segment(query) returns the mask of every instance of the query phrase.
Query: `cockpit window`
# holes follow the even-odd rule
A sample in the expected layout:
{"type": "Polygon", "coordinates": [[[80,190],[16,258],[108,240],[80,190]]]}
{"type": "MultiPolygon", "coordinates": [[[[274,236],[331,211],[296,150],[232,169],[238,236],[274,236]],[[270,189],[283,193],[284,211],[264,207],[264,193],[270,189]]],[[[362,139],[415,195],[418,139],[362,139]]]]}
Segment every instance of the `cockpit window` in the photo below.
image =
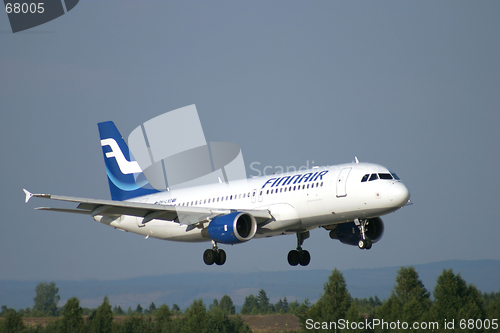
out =
{"type": "Polygon", "coordinates": [[[372,181],[380,179],[383,180],[390,180],[394,179],[399,181],[400,179],[395,173],[391,172],[389,173],[380,173],[366,174],[362,177],[361,182],[372,181]]]}

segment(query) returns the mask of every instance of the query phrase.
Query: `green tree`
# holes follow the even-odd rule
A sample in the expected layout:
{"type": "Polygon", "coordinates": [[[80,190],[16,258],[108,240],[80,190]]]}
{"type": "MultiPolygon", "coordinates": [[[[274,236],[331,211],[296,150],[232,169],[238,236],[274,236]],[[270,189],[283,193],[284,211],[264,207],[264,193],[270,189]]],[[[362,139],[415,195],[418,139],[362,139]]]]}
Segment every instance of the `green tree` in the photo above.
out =
{"type": "Polygon", "coordinates": [[[80,302],[79,302],[78,298],[74,297],[68,300],[63,309],[62,315],[63,315],[62,321],[62,325],[64,329],[64,332],[82,332],[84,328],[83,310],[80,306],[80,302]]]}
{"type": "Polygon", "coordinates": [[[204,332],[206,327],[207,319],[208,315],[207,314],[206,308],[202,300],[195,300],[186,310],[184,320],[184,328],[183,326],[185,332],[204,332]]]}
{"type": "Polygon", "coordinates": [[[289,305],[286,296],[283,301],[281,298],[280,298],[278,302],[274,305],[275,311],[277,313],[285,314],[288,313],[289,309],[289,305]]]}
{"type": "Polygon", "coordinates": [[[5,308],[5,310],[2,306],[2,316],[5,318],[2,320],[0,320],[0,333],[5,333],[24,332],[25,326],[21,316],[14,310],[5,308]]]}
{"type": "Polygon", "coordinates": [[[165,304],[161,306],[156,310],[155,321],[155,332],[168,332],[171,325],[172,320],[171,316],[172,314],[169,307],[165,304]]]}
{"type": "Polygon", "coordinates": [[[125,313],[121,307],[122,306],[117,306],[115,305],[112,312],[114,316],[121,316],[125,315],[125,313]]]}
{"type": "Polygon", "coordinates": [[[182,315],[182,312],[180,308],[177,304],[174,303],[172,307],[172,314],[175,315],[182,315]]]}
{"type": "MultiPolygon", "coordinates": [[[[388,300],[378,307],[376,313],[377,318],[383,319],[387,322],[398,322],[396,321],[411,323],[420,321],[424,321],[429,318],[429,312],[431,305],[430,294],[425,288],[414,267],[401,267],[396,278],[396,283],[388,300]]],[[[376,331],[389,332],[390,328],[385,329],[379,325],[376,331]]],[[[414,332],[410,326],[409,332],[414,332]]]]}
{"type": "MultiPolygon", "coordinates": [[[[486,318],[490,319],[490,323],[491,323],[493,319],[495,319],[500,320],[500,291],[496,293],[485,294],[483,295],[485,306],[486,314],[486,318]]],[[[485,331],[487,332],[495,332],[498,330],[494,330],[490,325],[490,328],[485,331]]]]}
{"type": "Polygon", "coordinates": [[[107,296],[105,296],[103,302],[97,309],[93,311],[89,317],[88,322],[88,329],[89,333],[111,333],[113,326],[113,315],[111,309],[111,305],[109,304],[109,300],[107,296]]]}
{"type": "Polygon", "coordinates": [[[40,283],[35,287],[36,295],[34,299],[33,315],[36,317],[41,317],[50,316],[54,317],[58,315],[58,309],[57,305],[61,297],[58,294],[59,290],[56,286],[54,282],[50,283],[40,283]]]}
{"type": "Polygon", "coordinates": [[[152,302],[148,308],[144,312],[148,315],[155,315],[155,314],[157,310],[157,308],[154,302],[152,302]]]}
{"type": "Polygon", "coordinates": [[[262,289],[261,289],[257,297],[258,308],[259,310],[259,314],[266,314],[271,311],[270,306],[270,302],[268,297],[267,296],[266,292],[262,289]]]}
{"type": "Polygon", "coordinates": [[[224,295],[221,299],[219,305],[224,314],[228,315],[232,315],[236,313],[235,306],[233,303],[232,299],[228,295],[224,295]]]}
{"type": "MultiPolygon", "coordinates": [[[[439,321],[441,326],[444,326],[444,320],[455,320],[455,330],[447,329],[446,332],[456,332],[461,331],[457,322],[462,319],[469,320],[467,319],[481,320],[485,318],[485,314],[482,301],[482,297],[476,288],[471,285],[468,286],[465,280],[458,274],[455,275],[451,269],[447,270],[443,270],[442,274],[438,277],[436,285],[434,289],[434,302],[432,307],[434,320],[439,321]]],[[[445,331],[444,327],[439,331],[445,331]]],[[[475,330],[468,330],[471,332],[475,332],[475,330]]]]}
{"type": "Polygon", "coordinates": [[[209,309],[210,312],[213,311],[217,310],[219,307],[219,301],[216,299],[214,299],[212,304],[210,304],[209,309]]]}
{"type": "Polygon", "coordinates": [[[305,299],[300,305],[297,300],[290,303],[289,308],[289,313],[295,315],[300,318],[302,317],[300,316],[305,316],[307,311],[310,309],[311,305],[309,301],[309,299],[305,299]]]}
{"type": "Polygon", "coordinates": [[[244,315],[254,314],[258,314],[259,306],[257,298],[252,294],[250,294],[250,295],[246,297],[240,313],[244,315]]]}
{"type": "Polygon", "coordinates": [[[334,269],[328,280],[324,285],[324,293],[320,298],[306,313],[306,315],[300,315],[299,317],[304,328],[306,319],[311,319],[320,322],[337,322],[341,319],[346,319],[347,314],[351,306],[351,297],[347,289],[345,280],[340,270],[334,269]]]}
{"type": "Polygon", "coordinates": [[[146,319],[142,316],[127,316],[123,322],[123,323],[119,325],[118,333],[148,333],[153,332],[154,325],[151,320],[151,316],[146,319]]]}

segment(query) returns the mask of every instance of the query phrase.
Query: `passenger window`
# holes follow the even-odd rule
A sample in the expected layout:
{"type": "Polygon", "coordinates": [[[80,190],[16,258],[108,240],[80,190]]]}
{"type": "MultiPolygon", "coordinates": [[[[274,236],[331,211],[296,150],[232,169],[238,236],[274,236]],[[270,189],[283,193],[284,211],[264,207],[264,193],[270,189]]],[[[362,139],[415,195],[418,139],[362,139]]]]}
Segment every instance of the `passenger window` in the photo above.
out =
{"type": "Polygon", "coordinates": [[[269,190],[268,189],[266,194],[269,194],[269,190]]]}
{"type": "Polygon", "coordinates": [[[377,180],[378,179],[378,175],[375,173],[371,175],[369,179],[369,181],[377,180]]]}
{"type": "Polygon", "coordinates": [[[388,173],[380,173],[379,176],[380,179],[391,180],[393,179],[392,175],[388,173]]]}
{"type": "Polygon", "coordinates": [[[368,179],[370,175],[369,174],[365,174],[362,178],[361,182],[366,182],[368,179]]]}

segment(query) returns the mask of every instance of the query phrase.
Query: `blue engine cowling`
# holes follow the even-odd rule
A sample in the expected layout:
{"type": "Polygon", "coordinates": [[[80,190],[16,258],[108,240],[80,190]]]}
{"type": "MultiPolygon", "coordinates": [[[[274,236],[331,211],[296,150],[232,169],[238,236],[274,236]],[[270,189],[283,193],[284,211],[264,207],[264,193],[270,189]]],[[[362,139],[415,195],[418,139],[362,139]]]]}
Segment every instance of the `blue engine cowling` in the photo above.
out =
{"type": "Polygon", "coordinates": [[[214,241],[225,244],[235,244],[245,242],[253,238],[257,229],[257,224],[254,216],[247,213],[236,212],[219,216],[212,219],[207,228],[208,236],[214,241]]]}
{"type": "MultiPolygon", "coordinates": [[[[345,223],[339,224],[334,229],[330,231],[330,237],[333,239],[337,239],[341,242],[345,244],[354,245],[358,245],[358,243],[361,238],[361,234],[359,229],[354,222],[345,223]]],[[[374,243],[381,239],[383,235],[384,229],[384,225],[382,220],[380,217],[368,219],[365,235],[374,243]]]]}

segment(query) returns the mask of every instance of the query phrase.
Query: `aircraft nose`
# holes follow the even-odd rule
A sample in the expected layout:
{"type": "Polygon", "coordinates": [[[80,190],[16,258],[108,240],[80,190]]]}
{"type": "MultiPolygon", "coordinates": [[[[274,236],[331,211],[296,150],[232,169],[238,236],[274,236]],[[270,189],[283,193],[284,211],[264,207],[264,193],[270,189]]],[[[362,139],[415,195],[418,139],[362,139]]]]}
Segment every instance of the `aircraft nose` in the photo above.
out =
{"type": "Polygon", "coordinates": [[[401,207],[407,204],[407,203],[410,198],[410,193],[407,187],[401,182],[397,182],[393,184],[392,184],[389,191],[391,200],[394,203],[399,207],[401,207]]]}

